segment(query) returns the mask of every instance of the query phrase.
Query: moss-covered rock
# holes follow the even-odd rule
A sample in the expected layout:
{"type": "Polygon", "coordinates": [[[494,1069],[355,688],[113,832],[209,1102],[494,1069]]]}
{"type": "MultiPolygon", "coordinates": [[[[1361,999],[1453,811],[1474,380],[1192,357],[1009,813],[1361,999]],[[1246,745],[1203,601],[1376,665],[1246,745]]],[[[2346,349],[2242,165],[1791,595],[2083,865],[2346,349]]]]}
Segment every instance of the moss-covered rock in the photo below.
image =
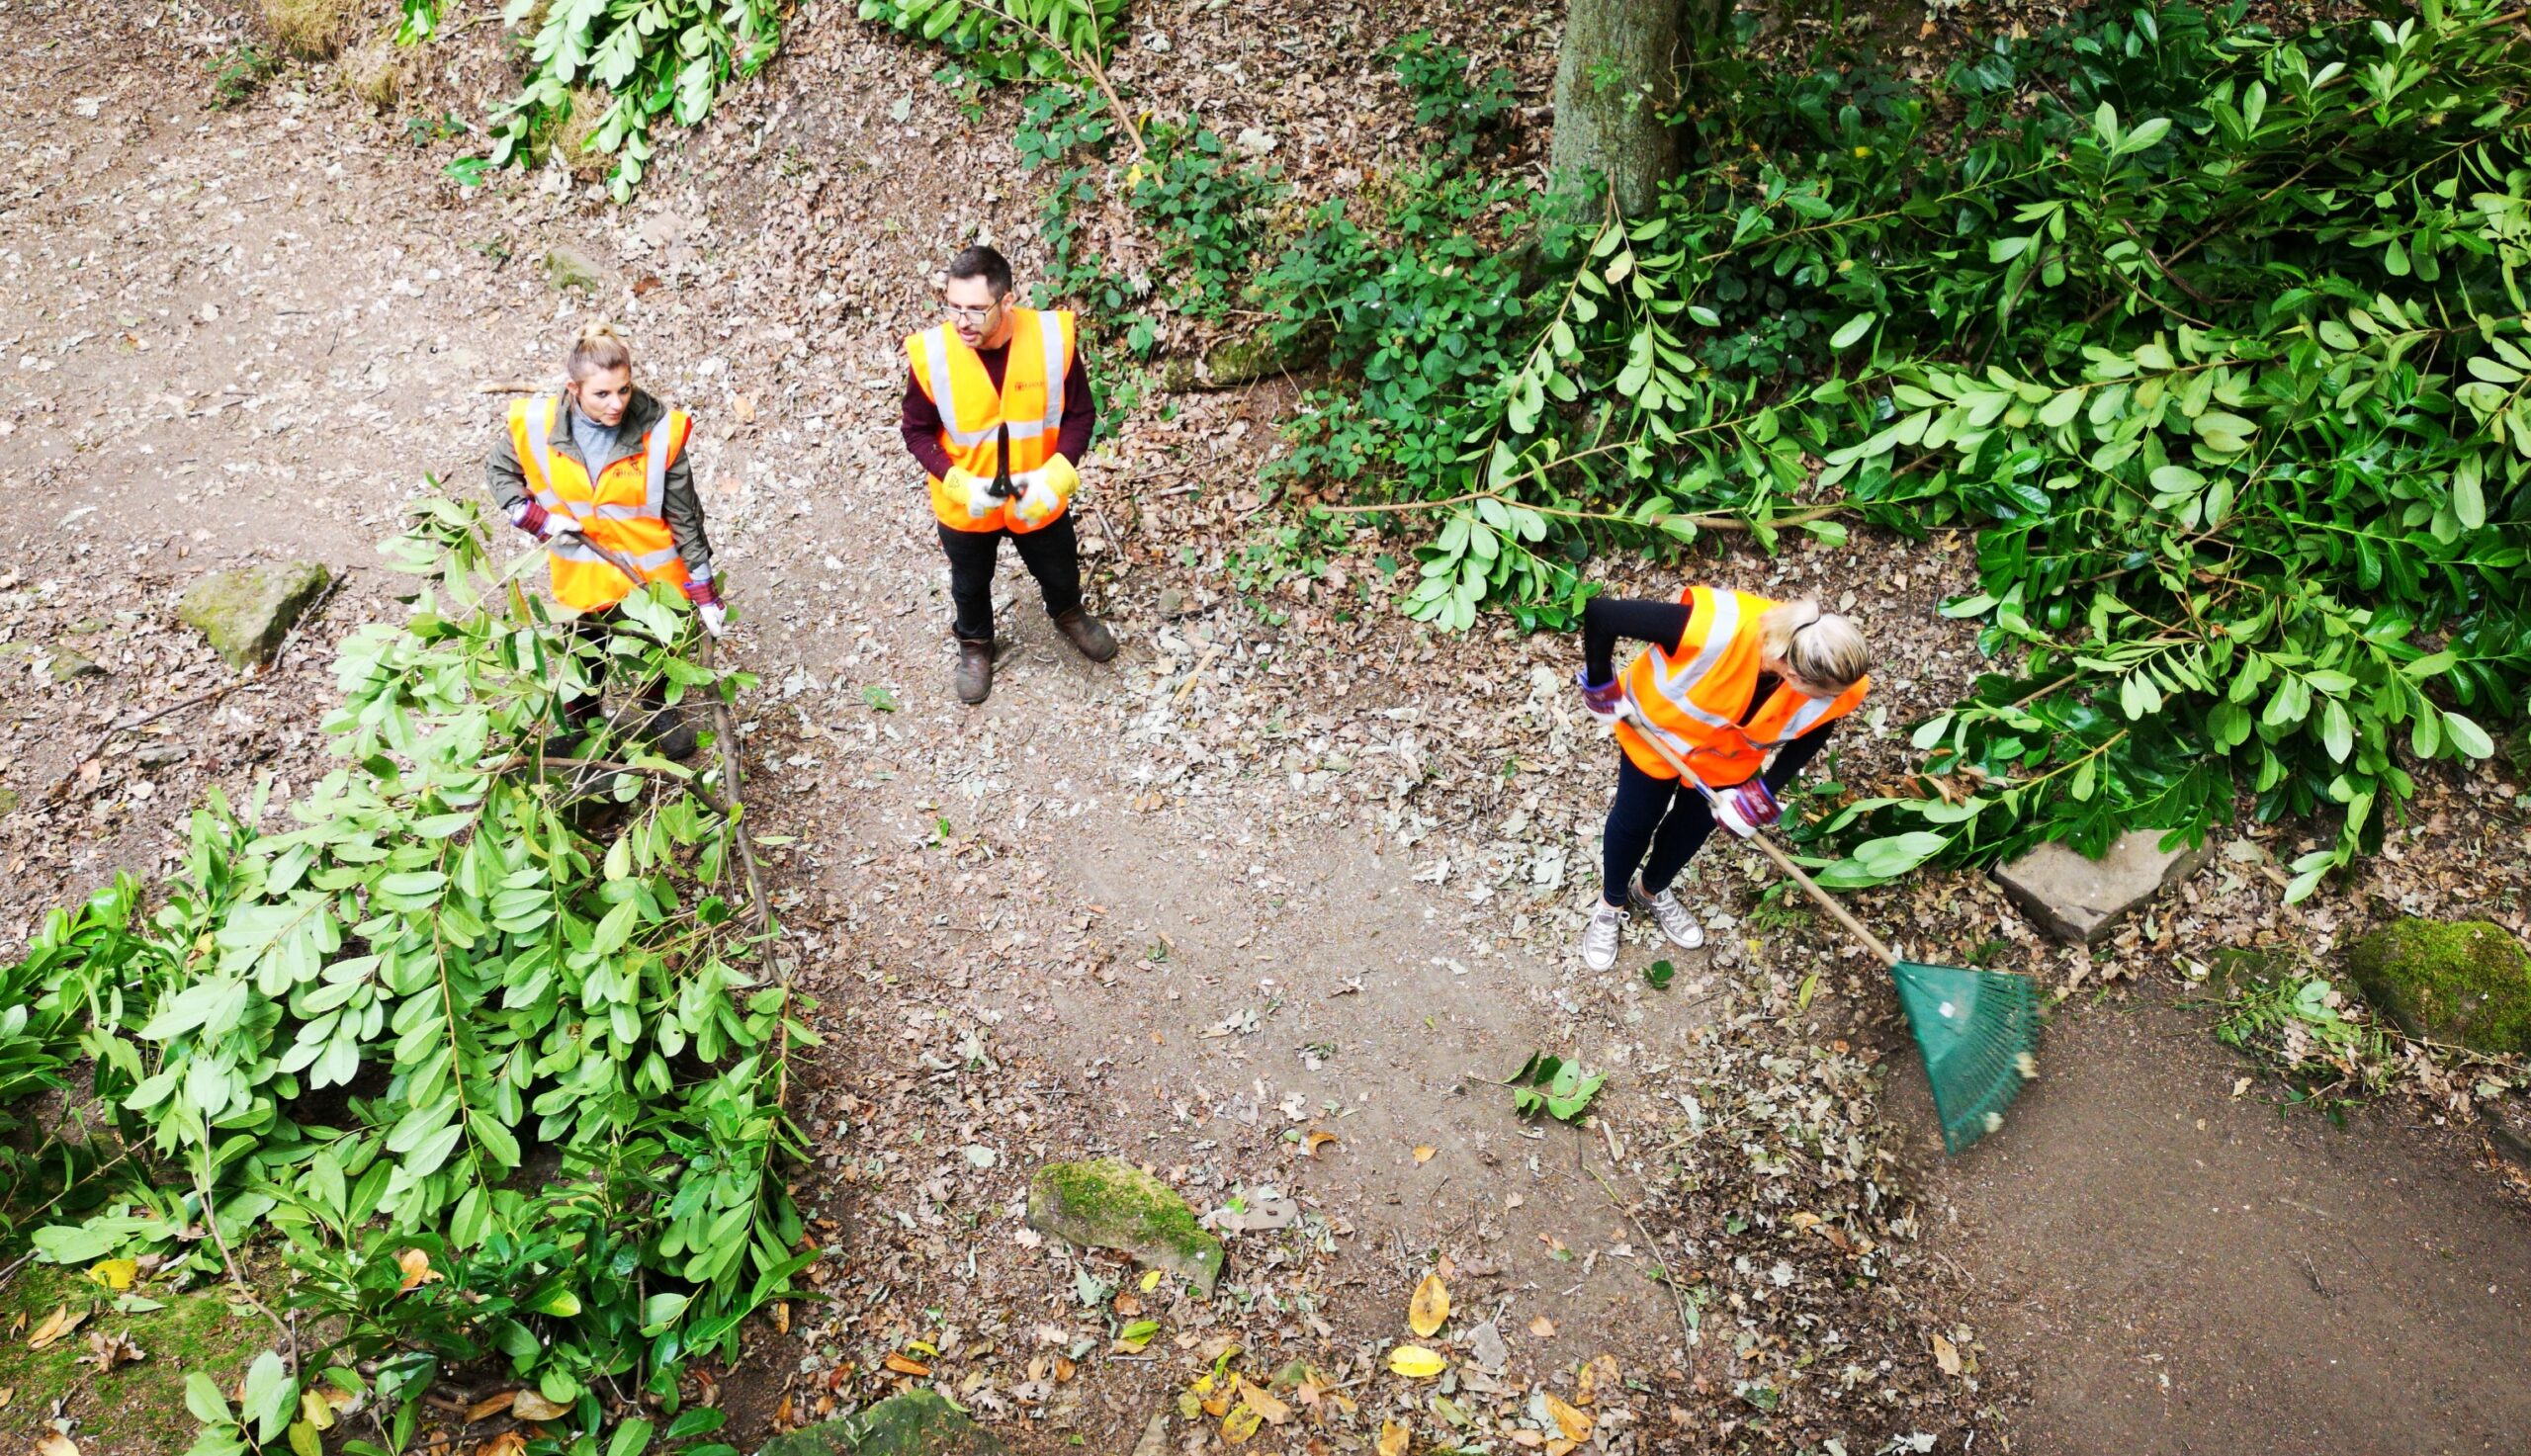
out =
{"type": "Polygon", "coordinates": [[[561,244],[549,250],[544,259],[544,268],[548,282],[557,290],[567,292],[574,290],[593,295],[601,290],[604,278],[600,265],[587,254],[568,244],[561,244]]]}
{"type": "Polygon", "coordinates": [[[1027,1218],[1030,1227],[1078,1244],[1122,1250],[1145,1264],[1179,1274],[1209,1297],[1224,1264],[1221,1242],[1201,1228],[1188,1204],[1160,1180],[1121,1161],[1112,1158],[1047,1165],[1031,1181],[1027,1218]]]}
{"type": "Polygon", "coordinates": [[[970,1420],[934,1391],[918,1389],[885,1400],[856,1414],[785,1434],[763,1445],[757,1456],[1004,1456],[1008,1447],[970,1420]]]}
{"type": "Polygon", "coordinates": [[[2370,1003],[2413,1034],[2495,1054],[2531,1055],[2531,959],[2508,929],[2485,920],[2444,921],[2404,916],[2357,941],[2349,953],[2349,970],[2370,1003]]]}
{"type": "Polygon", "coordinates": [[[324,591],[332,579],[324,565],[296,560],[276,566],[222,570],[205,577],[188,590],[179,606],[180,619],[202,631],[213,646],[231,667],[239,669],[271,661],[289,631],[324,591]]]}

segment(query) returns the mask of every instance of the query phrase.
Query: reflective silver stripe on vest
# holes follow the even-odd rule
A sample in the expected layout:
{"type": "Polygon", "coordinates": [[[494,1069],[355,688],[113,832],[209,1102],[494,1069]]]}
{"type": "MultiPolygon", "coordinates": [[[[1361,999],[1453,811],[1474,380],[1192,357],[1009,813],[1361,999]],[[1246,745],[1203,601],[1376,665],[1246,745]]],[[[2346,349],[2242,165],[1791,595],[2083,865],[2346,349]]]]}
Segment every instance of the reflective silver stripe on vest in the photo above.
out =
{"type": "Polygon", "coordinates": [[[1734,642],[1739,623],[1740,610],[1736,594],[1727,590],[1713,591],[1714,613],[1699,653],[1683,665],[1675,668],[1665,667],[1666,656],[1655,656],[1653,676],[1656,686],[1669,703],[1690,719],[1718,729],[1737,730],[1739,726],[1728,718],[1708,712],[1691,700],[1691,693],[1702,678],[1712,669],[1734,642]]]}
{"type": "Polygon", "coordinates": [[[930,390],[945,433],[961,449],[972,449],[994,438],[994,425],[973,431],[962,429],[954,379],[949,364],[947,325],[943,324],[924,331],[923,338],[930,390]]]}
{"type": "MultiPolygon", "coordinates": [[[[566,533],[548,541],[549,554],[559,558],[582,564],[611,564],[587,544],[566,533]]],[[[678,558],[678,553],[672,548],[648,553],[614,552],[616,556],[632,562],[647,574],[664,568],[678,558]]]]}
{"type": "MultiPolygon", "coordinates": [[[[1006,422],[1012,439],[1035,439],[1059,428],[1063,411],[1065,371],[1061,330],[1052,313],[1033,309],[1041,339],[1041,353],[1047,385],[1046,411],[1042,418],[1031,420],[1010,419],[1006,422]]],[[[1006,365],[1004,393],[1006,399],[1009,384],[1006,365]]]]}
{"type": "Polygon", "coordinates": [[[1806,699],[1803,705],[1790,719],[1783,736],[1765,740],[1765,746],[1774,746],[1801,736],[1807,729],[1819,722],[1836,705],[1838,698],[1825,699],[1806,699]]]}
{"type": "Polygon", "coordinates": [[[675,411],[666,410],[649,431],[648,446],[646,511],[648,518],[663,518],[664,487],[670,461],[675,411]]]}
{"type": "Polygon", "coordinates": [[[553,453],[550,436],[557,404],[554,398],[542,397],[529,401],[525,410],[529,452],[536,475],[532,488],[533,497],[539,505],[550,512],[563,511],[585,521],[586,515],[565,501],[553,487],[553,453]]]}

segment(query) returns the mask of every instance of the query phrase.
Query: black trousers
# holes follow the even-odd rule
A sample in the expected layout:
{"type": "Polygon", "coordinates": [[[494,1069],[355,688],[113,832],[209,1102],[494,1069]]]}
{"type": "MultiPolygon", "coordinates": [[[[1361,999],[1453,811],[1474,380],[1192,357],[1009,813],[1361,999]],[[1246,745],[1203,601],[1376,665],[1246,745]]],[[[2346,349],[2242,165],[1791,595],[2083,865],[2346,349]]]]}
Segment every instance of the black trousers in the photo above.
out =
{"type": "Polygon", "coordinates": [[[961,642],[990,642],[995,638],[991,588],[1001,545],[1005,537],[1011,541],[1028,571],[1038,582],[1049,617],[1061,617],[1082,606],[1078,534],[1069,511],[1045,527],[1028,533],[959,531],[940,525],[939,536],[949,563],[954,635],[961,642]]]}
{"type": "Polygon", "coordinates": [[[1679,780],[1654,778],[1639,768],[1620,750],[1616,792],[1604,830],[1604,903],[1623,904],[1627,886],[1639,864],[1647,893],[1660,894],[1703,844],[1714,827],[1710,807],[1702,793],[1679,780]]]}

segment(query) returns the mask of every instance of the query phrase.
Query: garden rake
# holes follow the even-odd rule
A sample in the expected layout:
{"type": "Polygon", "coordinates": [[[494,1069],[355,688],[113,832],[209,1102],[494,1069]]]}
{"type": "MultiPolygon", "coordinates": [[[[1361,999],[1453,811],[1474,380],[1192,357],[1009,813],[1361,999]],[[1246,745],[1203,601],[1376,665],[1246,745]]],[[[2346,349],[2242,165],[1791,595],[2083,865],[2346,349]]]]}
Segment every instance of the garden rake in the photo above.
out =
{"type": "MultiPolygon", "coordinates": [[[[2000,1125],[2002,1112],[2036,1071],[2038,1009],[2031,982],[2021,975],[1905,962],[1876,937],[1761,831],[1749,839],[1842,926],[1889,968],[1927,1073],[1948,1154],[1958,1154],[2000,1125]]],[[[1671,768],[1712,802],[1713,793],[1628,704],[1619,710],[1671,768]]]]}

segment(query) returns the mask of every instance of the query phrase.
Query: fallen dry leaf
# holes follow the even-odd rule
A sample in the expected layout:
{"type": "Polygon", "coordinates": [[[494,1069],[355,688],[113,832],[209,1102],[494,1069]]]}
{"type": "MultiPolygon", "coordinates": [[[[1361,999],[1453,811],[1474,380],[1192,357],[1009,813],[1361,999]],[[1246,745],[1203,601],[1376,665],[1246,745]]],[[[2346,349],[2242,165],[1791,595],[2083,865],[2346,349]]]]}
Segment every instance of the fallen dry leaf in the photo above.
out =
{"type": "Polygon", "coordinates": [[[1375,1451],[1375,1456],[1406,1456],[1411,1438],[1410,1428],[1405,1424],[1394,1419],[1383,1420],[1375,1451]]]}
{"type": "Polygon", "coordinates": [[[1954,1343],[1939,1333],[1931,1335],[1932,1348],[1938,1365],[1946,1375],[1959,1376],[1963,1368],[1959,1352],[1954,1343]]]}
{"type": "Polygon", "coordinates": [[[1614,1354],[1602,1353],[1584,1365],[1578,1375],[1574,1404],[1583,1407],[1593,1406],[1600,1392],[1619,1389],[1620,1383],[1618,1368],[1614,1354]]]}
{"type": "Polygon", "coordinates": [[[891,1372],[916,1378],[925,1377],[930,1374],[930,1367],[901,1354],[891,1353],[884,1361],[885,1368],[891,1372]]]}
{"type": "Polygon", "coordinates": [[[415,1247],[403,1250],[397,1257],[398,1267],[403,1271],[398,1293],[407,1292],[424,1284],[441,1280],[445,1277],[431,1267],[428,1255],[424,1250],[415,1247]]]}
{"type": "Polygon", "coordinates": [[[86,1274],[92,1280],[118,1293],[129,1290],[136,1278],[138,1267],[137,1260],[127,1258],[101,1260],[89,1267],[86,1274]]]}
{"type": "Polygon", "coordinates": [[[527,1443],[525,1436],[515,1429],[503,1431],[476,1449],[475,1456],[517,1456],[524,1451],[527,1443]]]}
{"type": "Polygon", "coordinates": [[[538,1390],[522,1389],[515,1393],[509,1413],[519,1419],[531,1421],[544,1421],[560,1419],[568,1413],[568,1408],[545,1398],[538,1390]]]}
{"type": "Polygon", "coordinates": [[[465,1422],[472,1423],[485,1419],[510,1409],[515,1398],[519,1393],[515,1391],[504,1391],[483,1399],[467,1408],[464,1413],[465,1422]]]}
{"type": "Polygon", "coordinates": [[[1409,1324],[1417,1335],[1427,1337],[1435,1335],[1447,1321],[1450,1311],[1450,1301],[1446,1287],[1438,1273],[1428,1274],[1418,1287],[1410,1303],[1409,1324]]]}
{"type": "Polygon", "coordinates": [[[72,1312],[65,1304],[52,1311],[28,1339],[28,1349],[41,1350],[55,1342],[75,1329],[87,1317],[87,1311],[72,1312]]]}
{"type": "Polygon", "coordinates": [[[1240,1399],[1251,1409],[1255,1410],[1268,1424],[1281,1425],[1291,1416],[1289,1405],[1251,1383],[1243,1388],[1240,1399]]]}
{"type": "Polygon", "coordinates": [[[89,1353],[80,1357],[78,1363],[95,1363],[101,1374],[110,1373],[121,1365],[134,1363],[146,1358],[145,1352],[125,1332],[95,1331],[87,1337],[89,1353]]]}
{"type": "Polygon", "coordinates": [[[1551,1321],[1541,1315],[1532,1318],[1527,1327],[1533,1335],[1543,1338],[1553,1337],[1556,1331],[1555,1327],[1551,1321]]]}
{"type": "Polygon", "coordinates": [[[80,1448],[68,1437],[56,1431],[47,1430],[35,1442],[35,1456],[80,1456],[80,1448]]]}
{"type": "Polygon", "coordinates": [[[756,417],[756,408],[750,396],[740,394],[732,397],[732,411],[742,423],[753,423],[756,417]]]}
{"type": "Polygon", "coordinates": [[[1560,1399],[1551,1392],[1541,1393],[1546,1410],[1566,1439],[1578,1443],[1590,1437],[1594,1422],[1592,1416],[1560,1399]]]}
{"type": "Polygon", "coordinates": [[[1322,1147],[1340,1142],[1337,1136],[1323,1130],[1312,1130],[1304,1137],[1304,1151],[1306,1155],[1315,1157],[1322,1147]]]}
{"type": "Polygon", "coordinates": [[[773,1322],[777,1335],[786,1334],[790,1331],[791,1317],[790,1304],[786,1301],[773,1303],[772,1310],[773,1322]]]}
{"type": "Polygon", "coordinates": [[[1429,1162],[1436,1156],[1438,1149],[1431,1146],[1419,1146],[1414,1149],[1414,1156],[1416,1162],[1421,1163],[1429,1162]]]}

